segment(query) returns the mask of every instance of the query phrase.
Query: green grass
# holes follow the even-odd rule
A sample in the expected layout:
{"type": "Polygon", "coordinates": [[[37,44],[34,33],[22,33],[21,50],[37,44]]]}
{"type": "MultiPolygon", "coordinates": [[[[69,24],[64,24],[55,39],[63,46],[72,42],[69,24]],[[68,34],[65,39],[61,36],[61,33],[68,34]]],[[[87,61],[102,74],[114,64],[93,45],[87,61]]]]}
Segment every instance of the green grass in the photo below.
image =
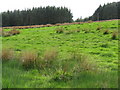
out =
{"type": "MultiPolygon", "coordinates": [[[[117,77],[118,63],[118,37],[117,35],[117,39],[113,40],[112,37],[112,33],[118,31],[118,23],[117,19],[112,21],[97,22],[72,25],[58,26],[48,27],[36,28],[22,29],[18,29],[21,33],[18,35],[16,35],[8,37],[2,37],[3,43],[2,42],[3,48],[9,47],[7,48],[13,49],[16,53],[20,53],[24,50],[35,50],[37,51],[39,56],[43,57],[46,50],[54,47],[59,53],[57,59],[53,64],[53,67],[49,68],[41,69],[34,68],[29,70],[25,70],[20,62],[16,60],[11,60],[7,62],[3,62],[2,70],[3,76],[2,74],[3,88],[57,88],[114,88],[118,86],[117,84],[117,80],[118,76],[117,77]],[[89,61],[90,60],[94,61],[98,66],[100,69],[100,71],[94,72],[85,71],[81,72],[73,73],[72,71],[74,66],[76,66],[78,62],[76,62],[72,59],[71,61],[70,59],[72,54],[77,53],[82,53],[90,57],[89,61]],[[68,68],[66,73],[64,75],[64,71],[60,68],[62,65],[68,67],[66,66],[67,64],[70,69],[70,71],[68,68]],[[56,28],[59,28],[57,27],[62,27],[64,28],[64,32],[59,34],[60,33],[56,33],[56,28]],[[105,30],[109,30],[109,34],[103,34],[105,30]],[[103,27],[99,30],[97,30],[98,27],[103,27]],[[80,32],[76,32],[79,28],[80,32]]],[[[6,29],[4,30],[8,31],[11,29],[6,29]]]]}
{"type": "MultiPolygon", "coordinates": [[[[66,79],[63,80],[59,79],[58,80],[56,79],[55,78],[57,74],[55,73],[51,73],[48,70],[44,71],[39,71],[36,69],[32,69],[28,71],[24,70],[19,62],[15,61],[10,61],[8,62],[3,64],[3,73],[2,71],[3,78],[2,82],[3,84],[3,88],[109,88],[116,88],[118,87],[117,76],[117,72],[105,72],[103,71],[95,73],[89,72],[82,72],[78,74],[75,74],[71,81],[66,79]]],[[[65,77],[69,77],[69,75],[65,77]]]]}

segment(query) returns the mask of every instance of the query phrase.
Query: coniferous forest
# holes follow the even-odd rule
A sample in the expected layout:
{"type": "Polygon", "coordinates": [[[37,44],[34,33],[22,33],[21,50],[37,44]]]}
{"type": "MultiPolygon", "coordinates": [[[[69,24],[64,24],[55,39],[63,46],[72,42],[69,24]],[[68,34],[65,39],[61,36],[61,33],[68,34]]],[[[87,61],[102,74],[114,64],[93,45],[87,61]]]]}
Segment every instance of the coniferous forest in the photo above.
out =
{"type": "Polygon", "coordinates": [[[32,25],[47,24],[63,23],[66,22],[72,22],[72,17],[73,17],[71,12],[68,8],[64,7],[60,7],[49,6],[45,7],[41,7],[29,9],[20,11],[21,10],[17,10],[4,12],[2,14],[3,24],[2,22],[3,26],[18,26],[25,25],[23,26],[28,25],[32,25]]]}
{"type": "Polygon", "coordinates": [[[103,20],[116,19],[120,19],[120,17],[118,15],[120,14],[119,9],[120,11],[120,2],[112,2],[114,3],[109,3],[105,5],[105,4],[102,6],[100,5],[95,12],[91,18],[93,21],[99,20],[103,20]]]}

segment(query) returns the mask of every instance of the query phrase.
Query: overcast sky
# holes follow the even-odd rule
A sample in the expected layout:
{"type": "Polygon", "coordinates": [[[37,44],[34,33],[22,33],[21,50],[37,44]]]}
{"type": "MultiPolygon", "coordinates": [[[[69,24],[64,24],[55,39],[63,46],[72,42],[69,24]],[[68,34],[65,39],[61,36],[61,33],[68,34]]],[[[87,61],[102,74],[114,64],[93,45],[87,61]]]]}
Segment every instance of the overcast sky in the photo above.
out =
{"type": "Polygon", "coordinates": [[[11,10],[20,9],[20,10],[28,8],[43,6],[54,6],[58,7],[60,6],[64,6],[69,8],[73,14],[73,19],[74,19],[78,18],[82,16],[82,18],[84,18],[92,15],[96,9],[97,9],[100,4],[103,5],[105,2],[105,4],[111,2],[116,2],[120,0],[1,0],[0,3],[0,12],[7,11],[7,10],[11,10]]]}

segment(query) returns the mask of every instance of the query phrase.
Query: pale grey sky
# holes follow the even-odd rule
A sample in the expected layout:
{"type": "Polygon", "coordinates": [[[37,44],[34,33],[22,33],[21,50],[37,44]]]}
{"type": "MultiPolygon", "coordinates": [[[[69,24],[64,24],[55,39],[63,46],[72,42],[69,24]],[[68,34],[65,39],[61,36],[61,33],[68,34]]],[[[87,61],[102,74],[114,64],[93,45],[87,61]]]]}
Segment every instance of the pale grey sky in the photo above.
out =
{"type": "Polygon", "coordinates": [[[83,19],[84,18],[92,15],[96,9],[97,9],[100,4],[103,5],[105,2],[105,4],[111,2],[116,2],[120,0],[1,0],[0,5],[0,12],[7,11],[7,10],[11,10],[20,9],[20,10],[28,8],[43,6],[54,6],[58,7],[60,6],[64,6],[69,8],[73,14],[73,19],[76,19],[81,17],[81,15],[83,19]]]}

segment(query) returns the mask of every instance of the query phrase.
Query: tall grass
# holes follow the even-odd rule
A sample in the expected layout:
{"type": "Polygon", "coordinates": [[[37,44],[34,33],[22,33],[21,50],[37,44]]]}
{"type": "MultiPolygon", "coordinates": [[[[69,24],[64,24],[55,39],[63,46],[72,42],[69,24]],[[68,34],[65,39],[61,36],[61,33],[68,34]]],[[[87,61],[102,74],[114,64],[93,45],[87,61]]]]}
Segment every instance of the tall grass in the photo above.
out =
{"type": "Polygon", "coordinates": [[[5,48],[3,49],[2,50],[2,54],[1,55],[2,61],[6,61],[11,60],[14,58],[14,51],[10,49],[5,48]]]}
{"type": "Polygon", "coordinates": [[[76,63],[74,67],[74,70],[72,71],[76,72],[80,72],[89,71],[93,71],[93,72],[98,70],[98,66],[96,62],[95,63],[94,59],[87,55],[86,55],[79,53],[74,53],[71,59],[73,59],[76,63]]]}
{"type": "MultiPolygon", "coordinates": [[[[74,85],[69,87],[93,87],[95,86],[92,85],[96,85],[95,87],[105,87],[110,87],[111,86],[111,82],[110,81],[114,81],[114,83],[116,79],[116,75],[114,78],[115,80],[113,80],[112,80],[110,76],[111,74],[107,76],[108,75],[103,72],[101,72],[98,68],[97,64],[90,56],[80,53],[76,52],[69,55],[72,57],[65,59],[61,59],[57,60],[58,54],[58,53],[57,49],[53,48],[49,48],[51,49],[46,49],[46,51],[44,53],[43,58],[39,58],[38,54],[34,51],[23,51],[21,54],[21,58],[23,67],[28,70],[31,74],[29,75],[33,75],[33,73],[35,74],[34,72],[30,72],[28,69],[32,68],[36,69],[41,73],[44,77],[44,75],[49,76],[50,79],[49,80],[50,82],[47,81],[47,83],[55,82],[53,83],[63,82],[63,83],[67,82],[66,86],[67,85],[74,85]],[[39,65],[43,67],[45,68],[42,71],[41,68],[42,67],[34,68],[37,64],[37,66],[39,65]],[[98,82],[96,84],[95,83],[95,80],[101,80],[100,81],[100,85],[98,82]],[[104,80],[106,80],[109,79],[108,81],[104,82],[104,80]],[[104,76],[104,79],[102,79],[102,76],[104,76]],[[79,84],[80,83],[82,83],[82,84],[83,85],[79,84]],[[101,83],[105,83],[105,85],[103,84],[101,83]],[[83,84],[85,83],[86,81],[86,84],[83,84]],[[76,85],[73,84],[76,83],[76,85]],[[94,75],[96,74],[97,76],[94,75]],[[56,66],[57,64],[57,68],[56,66]],[[83,83],[81,82],[85,82],[83,83]],[[94,81],[91,81],[92,80],[94,81]],[[69,81],[69,84],[68,83],[69,81]],[[89,84],[91,85],[88,85],[89,84]]],[[[22,71],[16,70],[20,67],[17,66],[17,64],[20,63],[20,62],[12,63],[15,64],[14,66],[15,73],[18,72],[20,72],[20,76],[21,75],[19,79],[22,79],[21,82],[25,83],[23,80],[22,71]],[[16,69],[15,68],[16,66],[18,68],[16,69]]],[[[15,78],[14,82],[16,80],[18,84],[20,84],[17,79],[17,76],[18,74],[17,74],[13,76],[15,76],[15,78]]],[[[13,84],[11,84],[12,80],[10,79],[11,81],[9,81],[11,85],[13,87],[14,87],[13,84]]],[[[39,81],[44,80],[42,77],[39,81]]],[[[25,77],[27,77],[27,76],[24,71],[25,77]]],[[[12,66],[9,66],[9,68],[13,68],[12,66]]],[[[8,68],[6,68],[4,67],[4,70],[8,68]]],[[[4,73],[4,78],[5,76],[5,71],[4,73]]],[[[25,80],[29,81],[28,79],[25,80]]],[[[21,65],[19,64],[20,66],[21,68],[21,65]]],[[[34,80],[37,81],[37,79],[34,80]]],[[[6,83],[6,81],[3,82],[6,83]]],[[[112,86],[115,87],[115,86],[116,85],[112,86]]],[[[9,52],[8,50],[7,53],[9,52]]],[[[6,54],[9,55],[11,54],[6,54]]],[[[33,77],[35,76],[31,76],[33,77]]],[[[64,85],[63,87],[65,87],[64,85]]],[[[13,75],[13,72],[12,73],[13,75]]],[[[7,78],[8,80],[8,77],[7,78]]]]}
{"type": "Polygon", "coordinates": [[[44,53],[43,59],[45,62],[47,67],[50,67],[56,60],[58,56],[58,51],[54,48],[49,48],[51,49],[47,49],[44,53]]]}
{"type": "Polygon", "coordinates": [[[34,68],[36,60],[38,59],[38,54],[34,51],[24,51],[23,53],[22,51],[21,58],[23,66],[27,69],[32,68],[34,68]]]}
{"type": "Polygon", "coordinates": [[[50,60],[53,60],[57,58],[58,52],[55,48],[50,48],[52,49],[47,49],[44,53],[44,60],[48,60],[46,61],[50,60]]]}

